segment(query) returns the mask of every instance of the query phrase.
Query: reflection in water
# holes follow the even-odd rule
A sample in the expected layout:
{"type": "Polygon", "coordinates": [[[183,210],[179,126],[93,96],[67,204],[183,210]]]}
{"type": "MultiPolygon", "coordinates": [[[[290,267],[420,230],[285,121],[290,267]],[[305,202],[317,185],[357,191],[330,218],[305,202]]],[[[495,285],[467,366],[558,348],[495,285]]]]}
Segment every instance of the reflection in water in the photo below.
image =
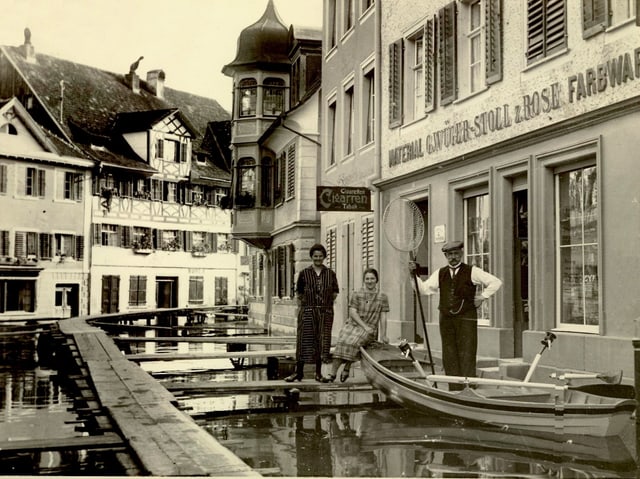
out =
{"type": "Polygon", "coordinates": [[[254,415],[209,421],[204,425],[219,441],[264,475],[286,476],[359,477],[555,477],[636,477],[637,465],[630,450],[620,437],[602,438],[502,431],[493,427],[471,426],[457,420],[433,418],[416,414],[404,409],[379,409],[369,411],[297,413],[254,415]]]}

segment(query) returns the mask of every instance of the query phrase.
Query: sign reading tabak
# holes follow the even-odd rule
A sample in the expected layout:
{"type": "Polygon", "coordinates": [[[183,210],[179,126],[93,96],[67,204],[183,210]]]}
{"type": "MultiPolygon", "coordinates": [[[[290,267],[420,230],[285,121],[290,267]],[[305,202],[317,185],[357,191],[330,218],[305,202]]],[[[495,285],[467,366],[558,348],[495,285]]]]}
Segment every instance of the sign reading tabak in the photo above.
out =
{"type": "Polygon", "coordinates": [[[364,212],[371,211],[371,193],[368,188],[360,187],[343,187],[317,186],[317,211],[359,211],[364,212]]]}

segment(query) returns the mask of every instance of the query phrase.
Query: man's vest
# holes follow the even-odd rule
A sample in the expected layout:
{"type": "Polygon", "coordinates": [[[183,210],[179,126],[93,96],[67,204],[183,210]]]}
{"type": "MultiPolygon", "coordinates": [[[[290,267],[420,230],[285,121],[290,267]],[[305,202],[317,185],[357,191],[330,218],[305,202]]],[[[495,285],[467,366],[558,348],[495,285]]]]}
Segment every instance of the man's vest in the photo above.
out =
{"type": "Polygon", "coordinates": [[[477,318],[477,312],[474,304],[474,300],[476,292],[476,287],[471,280],[471,273],[472,267],[462,262],[457,270],[457,274],[452,278],[449,266],[444,267],[439,270],[439,280],[440,298],[439,309],[442,314],[453,316],[463,316],[467,318],[477,318]]]}

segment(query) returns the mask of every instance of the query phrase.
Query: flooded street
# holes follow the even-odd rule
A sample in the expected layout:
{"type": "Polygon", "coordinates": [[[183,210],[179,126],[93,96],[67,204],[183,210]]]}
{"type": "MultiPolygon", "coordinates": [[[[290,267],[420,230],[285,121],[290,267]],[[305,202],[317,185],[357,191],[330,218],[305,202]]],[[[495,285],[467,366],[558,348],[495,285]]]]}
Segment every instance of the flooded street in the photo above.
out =
{"type": "MultiPolygon", "coordinates": [[[[337,388],[328,392],[308,391],[234,393],[192,392],[175,394],[180,407],[223,445],[264,476],[379,477],[544,477],[570,478],[599,477],[637,477],[636,428],[632,421],[621,437],[601,438],[511,431],[414,413],[386,401],[383,395],[369,388],[346,390],[337,388]]],[[[79,437],[85,435],[81,418],[74,410],[74,393],[66,388],[63,376],[38,364],[35,336],[11,342],[3,337],[0,371],[0,441],[5,447],[13,442],[33,446],[31,451],[0,450],[3,475],[123,475],[113,456],[127,451],[34,447],[57,438],[79,437]]],[[[248,358],[244,364],[234,367],[229,359],[170,360],[142,362],[141,366],[162,384],[250,381],[264,381],[275,373],[266,366],[264,358],[248,358]]],[[[225,344],[182,343],[178,345],[131,342],[130,347],[132,353],[202,353],[225,350],[225,344]]],[[[357,366],[348,382],[364,379],[357,366]]]]}

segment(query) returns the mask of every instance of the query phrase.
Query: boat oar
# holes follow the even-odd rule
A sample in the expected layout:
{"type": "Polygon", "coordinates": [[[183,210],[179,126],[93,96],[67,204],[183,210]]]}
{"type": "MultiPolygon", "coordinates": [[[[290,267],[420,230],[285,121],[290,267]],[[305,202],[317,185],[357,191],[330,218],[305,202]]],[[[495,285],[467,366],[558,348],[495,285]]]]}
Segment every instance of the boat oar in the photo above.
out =
{"type": "Polygon", "coordinates": [[[471,377],[439,375],[428,375],[427,380],[434,382],[442,382],[469,385],[503,386],[520,387],[542,389],[565,390],[569,388],[569,386],[549,383],[537,383],[524,381],[503,379],[498,379],[471,377]]]}
{"type": "Polygon", "coordinates": [[[582,379],[598,379],[608,384],[620,384],[624,373],[620,371],[616,373],[563,373],[559,374],[557,373],[553,373],[549,376],[552,378],[561,380],[582,379]]]}
{"type": "Polygon", "coordinates": [[[555,334],[551,332],[546,332],[545,338],[540,342],[543,346],[540,351],[535,357],[530,367],[524,380],[524,382],[529,382],[545,350],[548,348],[550,349],[552,343],[556,338],[555,334]]]}

